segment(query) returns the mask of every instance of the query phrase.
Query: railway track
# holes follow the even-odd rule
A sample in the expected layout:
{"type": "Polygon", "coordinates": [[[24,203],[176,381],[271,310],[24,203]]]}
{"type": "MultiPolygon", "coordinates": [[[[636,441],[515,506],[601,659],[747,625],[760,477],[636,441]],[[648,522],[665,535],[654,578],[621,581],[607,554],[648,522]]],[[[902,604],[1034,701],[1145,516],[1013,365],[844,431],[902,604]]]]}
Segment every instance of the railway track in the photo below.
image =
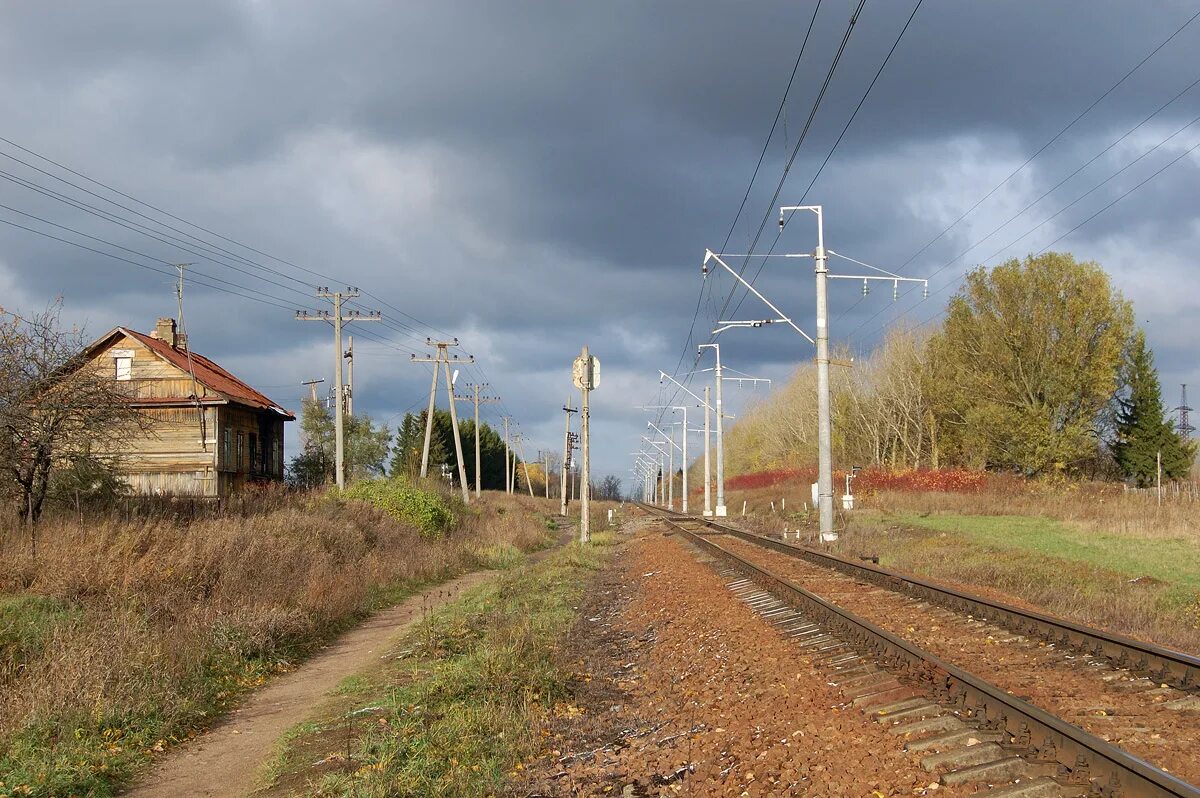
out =
{"type": "Polygon", "coordinates": [[[1200,661],[1195,657],[1051,617],[745,531],[730,525],[645,507],[729,570],[729,586],[757,612],[817,655],[856,705],[861,704],[907,739],[909,750],[922,751],[925,766],[940,773],[943,784],[979,782],[997,786],[995,796],[1073,795],[1136,798],[1143,796],[1200,796],[1200,788],[1153,762],[1166,757],[1185,774],[1200,767],[1195,741],[1200,739],[1200,712],[1187,711],[1196,703],[1200,661]],[[1154,722],[1165,711],[1180,719],[1177,729],[1141,728],[1152,741],[1149,758],[1106,740],[1105,723],[1117,717],[1124,723],[1154,722]],[[1118,696],[1119,709],[1104,708],[1082,718],[1061,709],[1086,698],[1089,686],[1103,685],[1105,697],[1118,696]],[[1030,682],[1041,683],[1035,696],[1024,695],[1030,682]],[[991,648],[961,644],[972,639],[991,648]]]}

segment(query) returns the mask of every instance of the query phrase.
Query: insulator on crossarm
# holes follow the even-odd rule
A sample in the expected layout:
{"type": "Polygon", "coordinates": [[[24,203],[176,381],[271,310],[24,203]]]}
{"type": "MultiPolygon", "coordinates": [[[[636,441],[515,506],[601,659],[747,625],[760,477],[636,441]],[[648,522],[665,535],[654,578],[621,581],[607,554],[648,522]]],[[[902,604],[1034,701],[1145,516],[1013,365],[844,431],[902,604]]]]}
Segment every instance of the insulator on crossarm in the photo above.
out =
{"type": "Polygon", "coordinates": [[[893,301],[898,300],[898,281],[894,281],[893,286],[893,301]]]}
{"type": "Polygon", "coordinates": [[[869,293],[869,282],[865,279],[863,279],[862,294],[865,298],[869,293]]]}

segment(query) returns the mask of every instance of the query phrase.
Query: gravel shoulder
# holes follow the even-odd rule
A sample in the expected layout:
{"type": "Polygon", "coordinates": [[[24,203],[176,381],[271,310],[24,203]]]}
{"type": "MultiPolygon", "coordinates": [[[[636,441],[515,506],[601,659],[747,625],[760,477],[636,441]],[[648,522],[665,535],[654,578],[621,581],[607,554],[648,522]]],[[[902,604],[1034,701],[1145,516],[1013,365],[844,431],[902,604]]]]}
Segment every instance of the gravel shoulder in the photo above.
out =
{"type": "Polygon", "coordinates": [[[571,651],[576,677],[573,709],[552,719],[544,730],[548,750],[512,788],[512,796],[604,795],[775,796],[783,795],[886,796],[934,794],[954,796],[972,793],[971,787],[941,787],[918,763],[918,756],[902,751],[902,742],[848,703],[809,657],[730,593],[720,578],[681,538],[654,533],[647,524],[602,576],[583,612],[571,651]]]}
{"type": "Polygon", "coordinates": [[[718,542],[723,547],[784,577],[950,662],[1194,784],[1200,783],[1200,763],[1194,754],[1200,745],[1200,715],[1188,693],[1163,686],[1082,655],[1066,654],[1042,642],[1024,638],[1001,627],[911,598],[739,539],[723,536],[718,542]],[[1178,703],[1184,704],[1188,709],[1172,708],[1178,703]]]}

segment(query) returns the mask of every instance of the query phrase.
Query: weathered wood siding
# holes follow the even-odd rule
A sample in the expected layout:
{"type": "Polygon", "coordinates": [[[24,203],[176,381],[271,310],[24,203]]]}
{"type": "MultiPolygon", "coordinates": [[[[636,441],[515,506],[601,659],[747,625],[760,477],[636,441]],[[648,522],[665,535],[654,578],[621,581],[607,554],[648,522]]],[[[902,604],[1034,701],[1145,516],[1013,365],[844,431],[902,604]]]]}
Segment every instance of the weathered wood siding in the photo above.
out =
{"type": "Polygon", "coordinates": [[[150,426],[145,433],[128,439],[120,453],[121,467],[133,490],[139,494],[199,497],[222,497],[243,487],[248,481],[283,478],[283,419],[276,414],[231,403],[199,382],[194,383],[189,373],[162,359],[133,338],[121,335],[93,355],[93,367],[118,379],[114,350],[125,350],[132,355],[128,383],[132,400],[175,400],[179,403],[143,407],[150,426]],[[199,408],[188,398],[197,393],[202,404],[199,408]]]}

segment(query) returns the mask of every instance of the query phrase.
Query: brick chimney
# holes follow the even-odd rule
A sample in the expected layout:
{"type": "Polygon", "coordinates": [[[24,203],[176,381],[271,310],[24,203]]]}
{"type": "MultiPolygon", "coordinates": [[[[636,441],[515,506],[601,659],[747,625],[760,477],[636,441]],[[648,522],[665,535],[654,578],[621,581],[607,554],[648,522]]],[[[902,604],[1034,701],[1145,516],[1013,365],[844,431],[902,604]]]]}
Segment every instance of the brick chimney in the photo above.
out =
{"type": "Polygon", "coordinates": [[[154,330],[150,336],[163,341],[173,348],[177,347],[179,343],[176,333],[176,323],[174,319],[169,317],[159,317],[154,330]]]}

